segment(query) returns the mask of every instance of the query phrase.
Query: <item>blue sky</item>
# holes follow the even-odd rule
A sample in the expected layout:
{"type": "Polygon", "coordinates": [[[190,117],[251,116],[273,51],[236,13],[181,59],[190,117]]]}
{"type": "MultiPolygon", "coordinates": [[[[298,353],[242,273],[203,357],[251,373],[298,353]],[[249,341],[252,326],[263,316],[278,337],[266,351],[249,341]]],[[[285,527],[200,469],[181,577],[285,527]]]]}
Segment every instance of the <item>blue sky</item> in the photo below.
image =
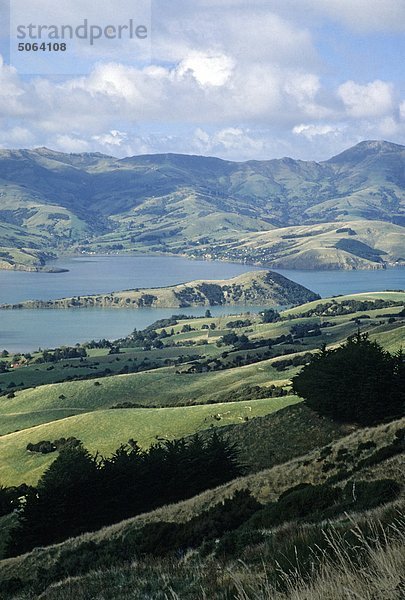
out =
{"type": "Polygon", "coordinates": [[[45,146],[65,152],[101,152],[118,156],[160,152],[179,152],[219,156],[233,160],[262,159],[286,156],[305,159],[323,160],[364,139],[384,139],[405,144],[405,85],[403,71],[405,12],[405,0],[199,0],[153,1],[105,0],[102,5],[94,0],[68,0],[61,5],[49,0],[33,0],[28,13],[22,0],[12,0],[12,24],[24,19],[46,24],[58,18],[65,23],[76,23],[88,16],[95,23],[126,22],[129,17],[147,22],[151,33],[147,43],[109,41],[77,46],[71,44],[64,58],[56,53],[42,56],[41,74],[34,75],[36,57],[29,53],[16,53],[15,31],[7,25],[7,0],[0,0],[0,147],[9,148],[45,146]]]}

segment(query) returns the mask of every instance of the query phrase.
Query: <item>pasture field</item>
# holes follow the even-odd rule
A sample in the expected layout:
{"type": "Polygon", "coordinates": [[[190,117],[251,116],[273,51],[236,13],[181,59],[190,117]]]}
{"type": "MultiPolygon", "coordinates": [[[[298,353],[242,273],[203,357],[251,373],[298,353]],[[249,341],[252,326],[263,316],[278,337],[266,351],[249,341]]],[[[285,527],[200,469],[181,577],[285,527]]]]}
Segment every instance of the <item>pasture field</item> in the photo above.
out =
{"type": "MultiPolygon", "coordinates": [[[[137,439],[144,448],[159,438],[173,439],[218,426],[243,424],[245,420],[266,415],[300,400],[294,396],[271,397],[280,393],[290,394],[291,378],[300,370],[302,362],[308,354],[315,352],[324,344],[332,348],[342,343],[360,328],[392,352],[398,351],[405,342],[404,317],[399,315],[405,305],[354,312],[343,315],[300,317],[304,312],[330,300],[325,299],[281,312],[281,319],[273,323],[264,323],[261,314],[246,314],[182,319],[163,328],[161,322],[143,332],[140,343],[131,336],[116,342],[112,354],[109,348],[88,348],[88,357],[41,363],[35,362],[41,354],[35,353],[24,365],[0,374],[0,387],[4,388],[0,401],[0,484],[35,482],[56,454],[45,456],[25,451],[27,443],[76,436],[93,452],[110,453],[131,438],[137,439]],[[222,343],[221,337],[230,333],[247,338],[243,343],[222,343]],[[152,347],[155,339],[160,340],[160,347],[152,347]],[[297,327],[302,329],[302,334],[293,333],[297,327]],[[314,336],[311,332],[313,327],[318,330],[314,336]],[[122,407],[111,410],[116,404],[122,407]]],[[[334,301],[381,299],[405,303],[405,294],[397,291],[337,297],[334,301]]],[[[5,361],[10,364],[14,358],[6,356],[5,361]]]]}
{"type": "Polygon", "coordinates": [[[98,452],[104,455],[109,455],[121,445],[127,443],[128,439],[135,439],[143,449],[160,440],[168,440],[182,437],[207,429],[235,423],[243,423],[247,419],[266,415],[301,401],[295,396],[247,401],[185,407],[173,407],[158,409],[129,409],[101,410],[82,414],[26,429],[22,431],[0,437],[0,479],[3,485],[16,485],[22,483],[35,484],[44,470],[55,458],[56,454],[45,455],[26,451],[27,443],[36,443],[42,440],[51,440],[73,436],[81,440],[92,453],[98,452]]]}

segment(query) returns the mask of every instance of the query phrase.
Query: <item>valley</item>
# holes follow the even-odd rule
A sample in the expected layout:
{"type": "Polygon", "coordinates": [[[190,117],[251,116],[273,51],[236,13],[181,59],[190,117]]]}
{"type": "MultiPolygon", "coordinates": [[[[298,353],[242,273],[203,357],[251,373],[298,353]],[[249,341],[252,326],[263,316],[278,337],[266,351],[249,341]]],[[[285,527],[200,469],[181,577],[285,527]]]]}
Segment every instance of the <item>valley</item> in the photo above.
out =
{"type": "Polygon", "coordinates": [[[1,339],[0,366],[0,586],[5,600],[116,598],[266,598],[292,600],[291,591],[303,593],[296,598],[325,598],[326,576],[335,585],[357,589],[380,590],[383,576],[388,589],[400,589],[401,558],[399,550],[403,535],[404,363],[402,350],[405,338],[403,147],[385,142],[364,142],[321,164],[287,159],[239,163],[195,156],[155,155],[119,159],[99,154],[61,154],[47,149],[0,151],[1,195],[0,225],[1,339]]]}

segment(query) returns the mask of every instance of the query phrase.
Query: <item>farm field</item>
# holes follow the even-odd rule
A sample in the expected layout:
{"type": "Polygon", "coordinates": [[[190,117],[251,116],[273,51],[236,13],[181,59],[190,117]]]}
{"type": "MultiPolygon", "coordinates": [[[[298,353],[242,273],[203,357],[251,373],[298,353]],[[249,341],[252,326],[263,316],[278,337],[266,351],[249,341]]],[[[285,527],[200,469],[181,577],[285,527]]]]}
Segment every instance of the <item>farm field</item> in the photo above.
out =
{"type": "Polygon", "coordinates": [[[65,438],[73,436],[81,440],[87,449],[94,453],[98,452],[105,456],[111,454],[122,444],[127,443],[128,439],[135,439],[143,449],[159,441],[174,439],[194,434],[199,431],[234,423],[242,423],[246,420],[266,415],[301,401],[295,396],[288,396],[281,398],[274,398],[249,401],[187,407],[175,407],[159,409],[139,409],[101,410],[66,418],[0,437],[0,480],[6,485],[17,485],[21,483],[35,484],[44,470],[54,458],[52,454],[44,456],[40,454],[25,451],[28,443],[36,443],[42,440],[65,438]]]}

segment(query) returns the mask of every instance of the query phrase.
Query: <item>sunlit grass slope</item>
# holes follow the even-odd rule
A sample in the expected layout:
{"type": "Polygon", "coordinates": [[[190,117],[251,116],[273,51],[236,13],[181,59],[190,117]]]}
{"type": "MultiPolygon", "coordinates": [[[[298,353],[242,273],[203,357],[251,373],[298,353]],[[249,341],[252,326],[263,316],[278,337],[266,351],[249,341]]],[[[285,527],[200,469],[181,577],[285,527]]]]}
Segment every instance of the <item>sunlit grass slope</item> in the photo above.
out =
{"type": "Polygon", "coordinates": [[[35,484],[45,468],[55,458],[57,454],[45,455],[27,452],[26,447],[29,442],[35,443],[42,440],[50,440],[72,436],[79,438],[91,452],[99,452],[104,455],[110,454],[122,444],[133,438],[145,449],[159,438],[170,439],[183,437],[208,428],[234,423],[242,423],[246,419],[265,415],[300,401],[295,395],[281,398],[267,399],[185,407],[174,407],[158,409],[135,409],[101,410],[63,419],[0,437],[0,480],[3,485],[15,485],[23,482],[35,484]]]}

